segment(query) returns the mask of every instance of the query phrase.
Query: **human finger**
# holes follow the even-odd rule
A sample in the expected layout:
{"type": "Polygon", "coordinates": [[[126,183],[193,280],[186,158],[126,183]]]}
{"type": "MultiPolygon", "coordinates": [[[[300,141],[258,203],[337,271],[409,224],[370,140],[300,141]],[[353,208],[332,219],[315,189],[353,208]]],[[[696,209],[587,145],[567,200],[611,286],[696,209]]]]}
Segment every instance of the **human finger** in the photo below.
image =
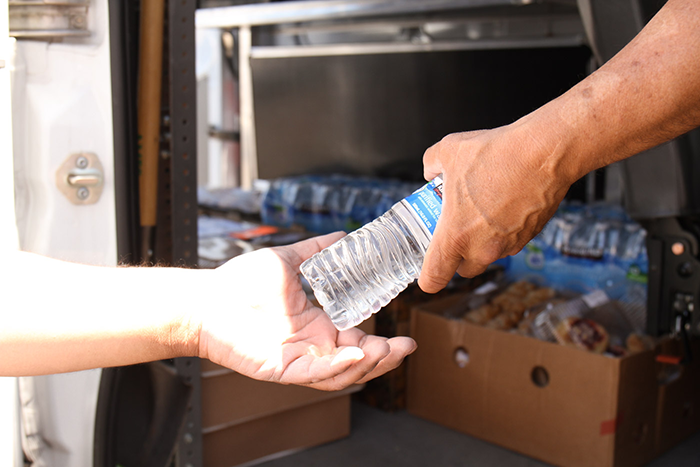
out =
{"type": "Polygon", "coordinates": [[[461,255],[452,252],[448,242],[450,236],[445,236],[440,228],[440,224],[438,224],[433,238],[425,256],[418,282],[419,286],[424,292],[431,293],[436,293],[443,289],[453,277],[462,260],[461,255]]]}
{"type": "Polygon", "coordinates": [[[424,177],[428,182],[444,172],[439,156],[443,142],[438,142],[426,150],[423,156],[424,177]]]}
{"type": "Polygon", "coordinates": [[[390,354],[391,350],[386,338],[370,335],[368,335],[362,340],[361,347],[364,357],[350,366],[344,371],[324,380],[309,385],[317,389],[332,391],[342,389],[358,382],[375,369],[380,362],[390,354]]]}
{"type": "Polygon", "coordinates": [[[358,381],[359,385],[384,374],[398,367],[408,355],[414,352],[418,348],[416,343],[412,338],[400,336],[401,337],[395,337],[387,340],[387,343],[390,347],[390,351],[389,355],[382,359],[373,370],[358,381]]]}
{"type": "Polygon", "coordinates": [[[336,242],[346,235],[344,232],[336,232],[329,234],[311,238],[288,246],[278,247],[281,250],[285,252],[290,260],[291,266],[296,270],[305,261],[312,256],[336,242]]]}
{"type": "Polygon", "coordinates": [[[355,327],[339,332],[336,340],[336,344],[338,347],[345,346],[354,346],[361,347],[363,340],[367,338],[368,334],[356,327],[355,327]]]}
{"type": "Polygon", "coordinates": [[[301,385],[314,386],[325,381],[330,380],[345,372],[355,364],[365,358],[365,353],[358,347],[343,347],[337,348],[334,353],[323,355],[319,355],[315,352],[308,351],[308,348],[299,353],[297,357],[287,364],[279,379],[281,383],[301,385]]]}

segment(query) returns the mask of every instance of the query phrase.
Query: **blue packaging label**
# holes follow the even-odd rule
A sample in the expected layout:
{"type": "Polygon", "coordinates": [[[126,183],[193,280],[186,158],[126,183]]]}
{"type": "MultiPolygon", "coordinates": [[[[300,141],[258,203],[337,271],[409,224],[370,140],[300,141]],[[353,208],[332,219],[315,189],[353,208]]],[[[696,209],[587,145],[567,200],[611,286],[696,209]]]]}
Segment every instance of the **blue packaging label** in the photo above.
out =
{"type": "Polygon", "coordinates": [[[443,183],[441,177],[436,177],[430,182],[404,199],[417,215],[417,217],[425,226],[432,236],[433,234],[442,209],[443,183]]]}

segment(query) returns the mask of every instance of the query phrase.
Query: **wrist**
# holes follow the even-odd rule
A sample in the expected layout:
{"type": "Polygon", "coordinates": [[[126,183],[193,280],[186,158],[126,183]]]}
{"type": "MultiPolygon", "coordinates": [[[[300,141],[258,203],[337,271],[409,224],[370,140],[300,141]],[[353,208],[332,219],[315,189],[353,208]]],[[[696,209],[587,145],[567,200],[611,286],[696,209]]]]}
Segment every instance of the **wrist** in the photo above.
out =
{"type": "Polygon", "coordinates": [[[590,125],[585,125],[583,111],[573,113],[569,110],[576,107],[574,100],[568,93],[523,117],[512,124],[519,138],[530,141],[534,149],[526,152],[533,158],[526,163],[551,180],[557,180],[566,188],[590,172],[613,161],[602,162],[604,157],[600,143],[590,125]]]}
{"type": "Polygon", "coordinates": [[[167,297],[164,307],[170,310],[165,320],[162,329],[162,342],[173,357],[191,357],[200,356],[200,340],[203,320],[202,313],[214,306],[213,271],[207,270],[174,268],[169,271],[174,275],[168,291],[164,291],[167,297]]]}
{"type": "Polygon", "coordinates": [[[165,330],[167,337],[167,345],[171,354],[175,357],[194,357],[199,356],[199,346],[201,331],[201,320],[199,320],[194,312],[187,312],[173,317],[167,325],[165,330]]]}

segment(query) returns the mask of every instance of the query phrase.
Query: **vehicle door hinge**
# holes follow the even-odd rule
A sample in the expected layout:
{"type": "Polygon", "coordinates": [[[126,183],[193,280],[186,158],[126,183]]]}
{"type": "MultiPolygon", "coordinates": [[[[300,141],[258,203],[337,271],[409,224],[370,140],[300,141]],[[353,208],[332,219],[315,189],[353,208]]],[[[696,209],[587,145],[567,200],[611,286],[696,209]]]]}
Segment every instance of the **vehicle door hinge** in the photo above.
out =
{"type": "Polygon", "coordinates": [[[88,16],[88,9],[90,0],[9,0],[9,33],[10,37],[52,40],[68,37],[77,37],[90,35],[87,22],[88,16]]]}

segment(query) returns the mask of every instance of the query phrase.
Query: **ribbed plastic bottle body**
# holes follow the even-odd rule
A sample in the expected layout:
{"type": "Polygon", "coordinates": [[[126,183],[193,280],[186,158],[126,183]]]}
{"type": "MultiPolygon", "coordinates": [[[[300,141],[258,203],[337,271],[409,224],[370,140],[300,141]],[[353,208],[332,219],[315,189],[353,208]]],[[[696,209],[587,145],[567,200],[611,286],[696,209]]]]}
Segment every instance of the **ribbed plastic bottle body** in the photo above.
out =
{"type": "Polygon", "coordinates": [[[426,227],[425,222],[417,212],[409,197],[397,203],[383,215],[310,258],[302,264],[301,271],[311,286],[318,301],[339,330],[348,329],[362,322],[387,304],[419,276],[439,211],[434,216],[432,230],[426,227]]]}
{"type": "Polygon", "coordinates": [[[388,212],[342,239],[305,262],[301,267],[301,271],[312,287],[319,302],[338,329],[346,329],[357,325],[386,305],[418,277],[429,241],[424,235],[409,226],[410,220],[407,216],[406,208],[401,201],[392,207],[388,212]]]}

